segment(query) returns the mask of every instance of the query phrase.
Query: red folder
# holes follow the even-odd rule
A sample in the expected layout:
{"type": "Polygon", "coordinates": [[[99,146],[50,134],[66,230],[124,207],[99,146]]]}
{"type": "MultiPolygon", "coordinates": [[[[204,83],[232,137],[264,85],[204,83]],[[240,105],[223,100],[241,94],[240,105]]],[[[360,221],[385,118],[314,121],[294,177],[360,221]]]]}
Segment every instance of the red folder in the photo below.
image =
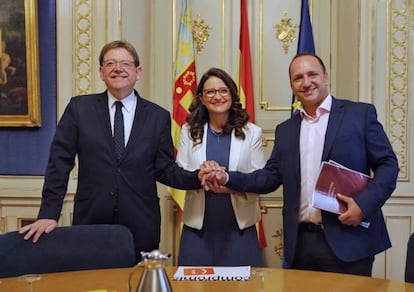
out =
{"type": "Polygon", "coordinates": [[[312,206],[319,209],[339,214],[346,212],[346,205],[335,197],[337,193],[348,196],[353,197],[362,192],[366,187],[371,179],[368,175],[362,173],[345,167],[337,162],[331,161],[327,162],[323,160],[313,194],[312,206]]]}

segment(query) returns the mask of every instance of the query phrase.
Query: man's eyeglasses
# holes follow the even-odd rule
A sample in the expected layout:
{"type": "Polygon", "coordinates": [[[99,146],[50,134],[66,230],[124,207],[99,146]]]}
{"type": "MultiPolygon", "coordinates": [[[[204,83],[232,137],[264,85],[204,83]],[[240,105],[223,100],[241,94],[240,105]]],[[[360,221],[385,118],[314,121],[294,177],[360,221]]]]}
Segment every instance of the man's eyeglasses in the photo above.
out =
{"type": "Polygon", "coordinates": [[[206,97],[211,98],[215,97],[216,93],[217,94],[218,92],[221,97],[225,97],[229,95],[230,93],[230,92],[229,88],[225,87],[221,87],[223,88],[215,89],[205,89],[204,88],[203,93],[206,97]]]}
{"type": "Polygon", "coordinates": [[[109,60],[103,61],[103,67],[110,69],[112,69],[119,65],[124,69],[130,69],[136,66],[134,61],[122,60],[121,61],[111,60],[113,59],[109,60]]]}

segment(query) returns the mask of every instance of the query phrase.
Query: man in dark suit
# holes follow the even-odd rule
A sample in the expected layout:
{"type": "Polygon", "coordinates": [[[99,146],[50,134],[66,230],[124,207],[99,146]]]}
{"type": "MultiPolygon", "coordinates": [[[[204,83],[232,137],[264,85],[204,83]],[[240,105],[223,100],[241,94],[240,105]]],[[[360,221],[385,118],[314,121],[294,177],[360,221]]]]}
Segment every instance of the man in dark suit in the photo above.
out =
{"type": "MultiPolygon", "coordinates": [[[[260,193],[270,193],[283,184],[283,196],[284,256],[288,266],[294,269],[315,270],[371,276],[374,255],[392,246],[391,245],[381,209],[395,188],[398,172],[398,162],[391,145],[377,117],[375,107],[369,104],[337,99],[329,94],[329,78],[322,60],[313,54],[305,53],[295,56],[290,65],[289,70],[291,89],[303,106],[301,112],[276,127],[275,134],[275,144],[270,158],[264,168],[248,174],[233,172],[226,174],[221,171],[212,172],[209,178],[205,176],[207,188],[217,188],[223,184],[230,189],[260,193]],[[336,196],[348,206],[347,211],[340,215],[318,210],[312,207],[312,194],[321,162],[333,160],[347,167],[369,175],[372,171],[373,178],[365,190],[353,198],[338,194],[336,196]],[[360,226],[361,220],[368,220],[371,225],[367,228],[360,226]]],[[[210,168],[215,168],[214,162],[207,162],[210,168]]]]}
{"type": "Polygon", "coordinates": [[[42,201],[37,221],[20,229],[26,240],[33,238],[33,242],[37,242],[42,234],[51,232],[57,225],[67,188],[69,174],[73,167],[76,154],[79,162],[78,182],[74,205],[73,224],[96,224],[111,223],[126,225],[133,233],[138,261],[140,257],[140,251],[150,251],[158,248],[160,239],[160,210],[156,181],[179,189],[196,189],[201,187],[196,172],[185,171],[175,164],[171,132],[171,122],[169,112],[157,105],[142,98],[134,88],[142,73],[137,53],[131,44],[121,41],[114,41],[104,46],[99,57],[100,67],[100,76],[107,86],[107,91],[102,93],[73,97],[69,103],[58,124],[52,144],[43,187],[42,201]],[[121,108],[123,123],[121,150],[118,157],[115,149],[113,136],[116,111],[115,103],[119,101],[123,102],[121,108]]]}

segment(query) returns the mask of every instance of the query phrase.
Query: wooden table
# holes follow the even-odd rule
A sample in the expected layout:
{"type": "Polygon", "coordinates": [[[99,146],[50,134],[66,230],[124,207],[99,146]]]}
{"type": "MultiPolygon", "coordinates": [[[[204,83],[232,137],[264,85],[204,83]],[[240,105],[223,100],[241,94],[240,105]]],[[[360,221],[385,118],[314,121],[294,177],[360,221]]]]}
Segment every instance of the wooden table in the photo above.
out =
{"type": "MultiPolygon", "coordinates": [[[[313,291],[317,292],[328,291],[349,291],[353,292],[384,291],[396,292],[405,291],[414,291],[414,284],[359,276],[332,273],[264,268],[252,269],[252,278],[248,281],[236,282],[212,281],[208,282],[192,281],[171,281],[172,277],[176,271],[176,267],[167,267],[166,270],[171,282],[174,292],[217,292],[224,291],[228,292],[249,291],[313,291]]],[[[107,269],[105,270],[95,270],[59,273],[43,274],[40,280],[33,282],[33,292],[74,292],[97,291],[128,292],[128,279],[131,269],[107,269]]],[[[28,284],[16,277],[0,279],[0,292],[29,292],[28,284]]],[[[143,268],[139,268],[134,275],[134,288],[137,284],[143,268]]]]}

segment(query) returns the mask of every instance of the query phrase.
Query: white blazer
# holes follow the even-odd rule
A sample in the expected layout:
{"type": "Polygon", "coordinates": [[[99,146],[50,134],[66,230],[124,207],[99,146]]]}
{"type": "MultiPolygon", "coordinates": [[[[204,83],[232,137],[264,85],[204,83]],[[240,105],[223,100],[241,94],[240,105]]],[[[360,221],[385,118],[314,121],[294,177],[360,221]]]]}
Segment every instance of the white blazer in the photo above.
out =
{"type": "MultiPolygon", "coordinates": [[[[246,138],[242,140],[235,137],[233,129],[231,136],[231,144],[228,171],[239,171],[244,173],[248,173],[254,170],[263,168],[266,162],[262,146],[262,128],[248,122],[244,130],[246,138]]],[[[191,171],[199,169],[201,164],[206,160],[206,140],[208,127],[207,122],[204,126],[204,133],[202,143],[193,147],[193,142],[190,137],[188,123],[182,127],[180,139],[180,144],[177,156],[177,163],[184,168],[191,171]]],[[[260,220],[260,208],[258,202],[258,195],[254,193],[238,192],[232,192],[230,195],[233,208],[239,227],[241,230],[253,225],[260,220]]],[[[205,196],[203,188],[195,190],[190,190],[186,192],[183,214],[183,221],[186,225],[196,229],[202,230],[205,208],[205,196]]]]}

